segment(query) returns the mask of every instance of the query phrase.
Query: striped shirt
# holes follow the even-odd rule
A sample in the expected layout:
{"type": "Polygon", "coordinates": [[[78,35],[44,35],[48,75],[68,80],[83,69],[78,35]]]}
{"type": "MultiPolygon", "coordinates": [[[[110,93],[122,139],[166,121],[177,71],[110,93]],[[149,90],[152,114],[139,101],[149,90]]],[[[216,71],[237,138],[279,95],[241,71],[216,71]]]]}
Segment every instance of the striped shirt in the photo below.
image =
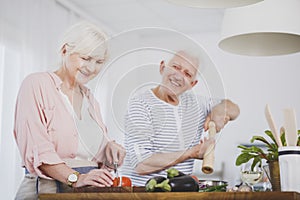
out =
{"type": "MultiPolygon", "coordinates": [[[[156,97],[151,90],[148,90],[139,96],[134,97],[130,100],[125,118],[125,147],[127,152],[122,170],[122,174],[131,178],[133,185],[138,186],[144,186],[147,180],[153,176],[162,175],[166,175],[164,171],[159,172],[146,175],[138,175],[134,170],[134,169],[138,163],[148,158],[154,153],[159,153],[176,152],[191,148],[193,146],[199,143],[202,132],[205,119],[212,105],[212,101],[210,101],[206,98],[202,97],[197,98],[191,91],[186,92],[180,96],[179,103],[176,107],[163,101],[156,97]]],[[[172,166],[186,174],[191,174],[193,169],[194,159],[190,159],[172,166]]]]}

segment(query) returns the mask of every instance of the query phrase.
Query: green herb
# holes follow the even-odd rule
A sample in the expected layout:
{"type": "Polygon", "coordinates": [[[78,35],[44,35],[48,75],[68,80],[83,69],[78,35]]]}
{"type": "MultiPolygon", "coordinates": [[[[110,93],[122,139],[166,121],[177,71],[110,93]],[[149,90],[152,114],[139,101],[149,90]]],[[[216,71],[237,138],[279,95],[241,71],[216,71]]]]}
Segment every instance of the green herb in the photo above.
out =
{"type": "MultiPolygon", "coordinates": [[[[268,140],[261,136],[253,136],[251,140],[249,141],[252,143],[256,141],[262,143],[266,146],[267,149],[265,151],[255,145],[248,147],[241,145],[237,147],[241,149],[241,154],[237,157],[236,162],[236,166],[240,166],[241,164],[246,163],[252,160],[252,164],[251,166],[252,170],[257,165],[261,167],[262,163],[262,160],[266,160],[267,162],[278,161],[278,145],[275,140],[271,131],[266,129],[265,134],[268,136],[269,140],[268,140]]],[[[286,146],[285,135],[286,134],[282,131],[280,138],[283,145],[284,146],[286,146]]],[[[298,130],[298,139],[297,146],[299,146],[300,144],[300,130],[298,130]]]]}
{"type": "Polygon", "coordinates": [[[222,192],[226,191],[227,184],[221,184],[223,185],[214,186],[210,186],[199,190],[199,192],[222,192]]]}

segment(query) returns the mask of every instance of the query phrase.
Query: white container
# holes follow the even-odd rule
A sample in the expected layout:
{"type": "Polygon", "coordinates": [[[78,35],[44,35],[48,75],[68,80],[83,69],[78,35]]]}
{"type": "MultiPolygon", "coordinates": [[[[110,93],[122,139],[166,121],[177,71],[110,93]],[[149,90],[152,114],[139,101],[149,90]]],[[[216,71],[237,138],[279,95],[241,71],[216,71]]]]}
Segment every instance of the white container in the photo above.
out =
{"type": "Polygon", "coordinates": [[[298,146],[286,146],[282,147],[279,147],[278,151],[279,155],[279,163],[280,173],[281,187],[281,191],[293,191],[300,192],[300,147],[298,146]]]}

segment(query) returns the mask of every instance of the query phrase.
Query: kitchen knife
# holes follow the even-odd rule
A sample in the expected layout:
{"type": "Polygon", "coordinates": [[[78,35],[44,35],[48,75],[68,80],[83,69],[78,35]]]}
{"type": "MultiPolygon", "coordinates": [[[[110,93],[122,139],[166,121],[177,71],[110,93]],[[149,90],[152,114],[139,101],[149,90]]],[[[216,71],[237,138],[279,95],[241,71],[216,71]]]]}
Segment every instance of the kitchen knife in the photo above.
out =
{"type": "Polygon", "coordinates": [[[115,178],[117,178],[118,182],[118,187],[122,186],[122,179],[119,175],[118,168],[118,163],[116,162],[114,162],[114,168],[115,178]]]}

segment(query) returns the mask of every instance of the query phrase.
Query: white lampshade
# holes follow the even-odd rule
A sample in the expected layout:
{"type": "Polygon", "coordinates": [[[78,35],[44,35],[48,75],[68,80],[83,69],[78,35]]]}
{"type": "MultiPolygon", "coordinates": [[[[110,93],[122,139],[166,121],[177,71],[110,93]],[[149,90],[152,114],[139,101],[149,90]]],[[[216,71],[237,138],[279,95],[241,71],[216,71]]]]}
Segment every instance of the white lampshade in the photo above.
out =
{"type": "Polygon", "coordinates": [[[266,56],[281,55],[299,52],[300,50],[300,0],[266,0],[256,4],[238,8],[232,8],[225,11],[222,28],[221,39],[218,46],[225,51],[241,55],[258,56],[266,56]]]}
{"type": "Polygon", "coordinates": [[[176,4],[190,7],[205,8],[226,8],[243,6],[253,4],[264,0],[168,0],[168,1],[176,4]]]}

